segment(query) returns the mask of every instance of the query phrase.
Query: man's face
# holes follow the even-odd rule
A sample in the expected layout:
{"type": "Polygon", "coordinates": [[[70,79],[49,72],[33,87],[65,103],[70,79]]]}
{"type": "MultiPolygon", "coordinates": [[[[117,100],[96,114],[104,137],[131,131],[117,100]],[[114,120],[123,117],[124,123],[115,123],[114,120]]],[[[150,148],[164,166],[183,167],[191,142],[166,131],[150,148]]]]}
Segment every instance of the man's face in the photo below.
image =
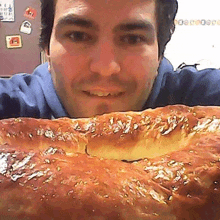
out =
{"type": "Polygon", "coordinates": [[[158,52],[157,29],[155,10],[155,0],[67,0],[57,0],[56,6],[54,23],[48,55],[52,77],[56,90],[64,106],[71,117],[89,117],[100,114],[116,111],[136,111],[141,110],[149,95],[156,75],[159,63],[158,52]]]}

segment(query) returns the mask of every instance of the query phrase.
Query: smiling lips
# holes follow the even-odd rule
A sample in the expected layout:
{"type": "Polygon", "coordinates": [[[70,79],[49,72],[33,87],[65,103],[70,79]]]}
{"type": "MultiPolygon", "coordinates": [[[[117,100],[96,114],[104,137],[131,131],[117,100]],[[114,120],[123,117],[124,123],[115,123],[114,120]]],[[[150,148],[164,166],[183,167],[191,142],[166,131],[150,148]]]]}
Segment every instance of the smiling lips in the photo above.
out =
{"type": "Polygon", "coordinates": [[[123,94],[123,92],[109,92],[95,91],[83,91],[88,95],[92,96],[105,97],[117,97],[123,94]]]}

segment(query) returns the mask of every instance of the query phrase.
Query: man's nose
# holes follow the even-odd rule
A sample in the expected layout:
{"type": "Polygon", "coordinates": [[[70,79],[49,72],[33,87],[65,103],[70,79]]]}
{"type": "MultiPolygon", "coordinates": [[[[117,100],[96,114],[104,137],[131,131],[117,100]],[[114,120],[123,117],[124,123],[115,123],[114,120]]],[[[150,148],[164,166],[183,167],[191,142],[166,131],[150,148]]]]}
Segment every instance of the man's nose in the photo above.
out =
{"type": "Polygon", "coordinates": [[[120,72],[120,66],[116,58],[114,47],[111,43],[107,42],[101,42],[92,50],[91,57],[90,70],[103,76],[109,76],[113,74],[116,74],[120,72]]]}

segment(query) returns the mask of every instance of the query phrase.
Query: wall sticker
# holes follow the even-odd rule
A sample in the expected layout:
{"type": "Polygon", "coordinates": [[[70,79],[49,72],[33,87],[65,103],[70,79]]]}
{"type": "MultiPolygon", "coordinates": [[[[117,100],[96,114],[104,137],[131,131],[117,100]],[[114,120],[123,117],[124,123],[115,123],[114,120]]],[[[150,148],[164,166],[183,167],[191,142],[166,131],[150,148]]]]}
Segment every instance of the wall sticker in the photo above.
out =
{"type": "Polygon", "coordinates": [[[35,18],[37,15],[37,10],[31,7],[28,7],[25,11],[24,16],[30,19],[35,19],[35,18]]]}
{"type": "Polygon", "coordinates": [[[31,27],[31,23],[28,21],[24,21],[21,26],[20,28],[20,32],[27,34],[31,34],[32,28],[31,27]]]}
{"type": "Polygon", "coordinates": [[[22,40],[20,35],[13,35],[9,36],[6,36],[6,44],[7,48],[11,49],[14,48],[21,48],[22,46],[22,40]]]}

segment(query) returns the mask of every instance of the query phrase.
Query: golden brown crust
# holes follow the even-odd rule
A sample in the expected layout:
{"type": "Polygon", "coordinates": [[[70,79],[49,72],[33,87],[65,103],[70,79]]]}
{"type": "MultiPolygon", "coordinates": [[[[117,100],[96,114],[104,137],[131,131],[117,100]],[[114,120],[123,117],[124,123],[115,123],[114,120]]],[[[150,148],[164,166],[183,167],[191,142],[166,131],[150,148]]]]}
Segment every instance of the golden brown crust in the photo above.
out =
{"type": "Polygon", "coordinates": [[[119,112],[107,114],[91,118],[79,119],[70,119],[66,118],[53,120],[24,118],[0,120],[0,144],[9,143],[16,143],[19,145],[28,145],[30,149],[38,147],[39,148],[50,145],[52,146],[69,148],[65,150],[70,154],[75,152],[86,153],[92,156],[102,157],[108,159],[126,160],[131,161],[146,158],[153,158],[177,150],[185,148],[189,144],[192,139],[200,138],[205,133],[220,132],[220,107],[189,107],[181,105],[175,106],[170,106],[154,109],[150,109],[140,112],[119,112]]]}
{"type": "Polygon", "coordinates": [[[216,220],[220,219],[220,134],[220,107],[188,107],[179,105],[147,110],[140,112],[112,113],[93,118],[72,120],[67,118],[54,120],[32,119],[25,118],[1,120],[0,125],[0,219],[9,220],[35,220],[39,219],[50,220],[64,219],[69,220],[77,219],[105,220],[109,219],[120,220],[157,220],[216,220]],[[120,160],[139,160],[131,162],[124,162],[120,160]],[[103,153],[106,145],[110,149],[103,153]],[[109,158],[119,159],[118,161],[109,158]]]}
{"type": "Polygon", "coordinates": [[[54,120],[41,119],[25,118],[18,118],[14,119],[10,119],[0,120],[0,146],[5,144],[21,146],[31,150],[40,149],[38,150],[44,149],[49,146],[53,147],[57,147],[64,148],[67,154],[71,154],[75,152],[79,152],[84,153],[86,148],[87,140],[84,135],[75,130],[71,126],[71,120],[64,119],[54,120]]]}
{"type": "MultiPolygon", "coordinates": [[[[109,159],[126,160],[136,160],[144,158],[152,158],[177,150],[182,149],[187,146],[191,139],[199,138],[202,133],[208,131],[208,128],[204,132],[204,129],[199,131],[194,129],[201,125],[206,123],[209,128],[215,117],[220,117],[219,107],[189,107],[181,105],[177,105],[175,106],[170,106],[154,109],[155,110],[149,109],[142,112],[136,112],[114,113],[98,116],[88,120],[73,120],[73,126],[81,133],[85,133],[88,139],[87,152],[90,155],[102,157],[109,159]]],[[[219,132],[219,129],[215,129],[215,132],[219,132]]],[[[215,123],[219,123],[218,119],[215,123]]]]}

